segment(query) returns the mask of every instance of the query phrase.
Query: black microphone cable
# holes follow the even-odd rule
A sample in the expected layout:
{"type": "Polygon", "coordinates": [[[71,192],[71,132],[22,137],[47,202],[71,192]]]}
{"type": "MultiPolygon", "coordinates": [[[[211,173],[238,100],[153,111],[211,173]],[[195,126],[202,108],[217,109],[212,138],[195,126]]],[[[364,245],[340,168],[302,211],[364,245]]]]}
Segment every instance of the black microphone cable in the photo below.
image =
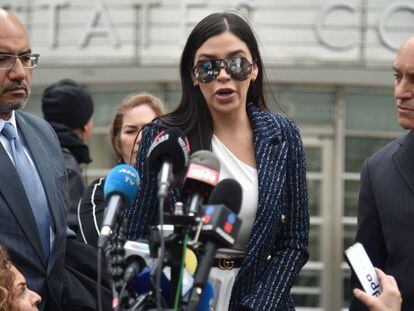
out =
{"type": "Polygon", "coordinates": [[[160,235],[160,242],[159,259],[156,267],[154,271],[156,272],[156,299],[157,309],[162,311],[163,309],[161,301],[161,280],[163,267],[163,263],[165,255],[165,241],[163,228],[164,224],[164,219],[163,214],[164,210],[165,198],[160,197],[159,200],[159,213],[160,235]]]}
{"type": "Polygon", "coordinates": [[[102,274],[101,276],[102,270],[101,260],[102,256],[102,247],[98,248],[97,259],[97,297],[98,311],[102,311],[102,299],[101,286],[101,282],[102,274]]]}

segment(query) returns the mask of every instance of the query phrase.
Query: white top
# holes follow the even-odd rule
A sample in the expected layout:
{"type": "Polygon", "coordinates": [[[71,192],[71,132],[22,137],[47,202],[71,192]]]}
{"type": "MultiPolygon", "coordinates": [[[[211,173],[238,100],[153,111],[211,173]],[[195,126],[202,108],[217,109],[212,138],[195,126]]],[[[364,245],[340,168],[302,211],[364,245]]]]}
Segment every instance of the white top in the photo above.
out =
{"type": "Polygon", "coordinates": [[[257,170],[238,159],[224,144],[217,136],[213,135],[212,142],[212,151],[220,160],[221,167],[219,180],[230,178],[234,179],[239,182],[242,188],[242,202],[239,217],[242,221],[241,226],[234,248],[240,250],[245,251],[248,242],[255,218],[258,204],[258,185],[257,170]]]}

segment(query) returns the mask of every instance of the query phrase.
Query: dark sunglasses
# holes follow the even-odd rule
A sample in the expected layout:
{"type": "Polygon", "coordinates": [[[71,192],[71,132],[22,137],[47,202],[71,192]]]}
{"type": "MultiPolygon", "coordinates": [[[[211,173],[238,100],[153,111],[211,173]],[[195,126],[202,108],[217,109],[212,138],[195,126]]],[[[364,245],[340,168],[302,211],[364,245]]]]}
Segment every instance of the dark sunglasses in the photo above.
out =
{"type": "Polygon", "coordinates": [[[239,81],[243,81],[247,79],[251,74],[253,65],[244,57],[233,57],[235,58],[214,59],[199,60],[193,68],[193,72],[195,79],[201,83],[207,83],[215,80],[218,76],[224,65],[225,72],[230,75],[232,79],[239,81]]]}

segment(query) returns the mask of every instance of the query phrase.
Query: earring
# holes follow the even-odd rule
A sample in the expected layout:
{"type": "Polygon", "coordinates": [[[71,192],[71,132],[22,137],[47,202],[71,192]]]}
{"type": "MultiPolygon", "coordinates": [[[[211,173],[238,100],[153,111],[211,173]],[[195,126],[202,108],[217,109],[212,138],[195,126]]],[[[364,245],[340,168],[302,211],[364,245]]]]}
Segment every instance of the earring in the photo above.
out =
{"type": "Polygon", "coordinates": [[[194,82],[193,85],[196,89],[198,87],[198,83],[196,82],[194,82]]]}
{"type": "Polygon", "coordinates": [[[256,76],[253,76],[252,78],[252,82],[255,82],[256,78],[256,76]]]}

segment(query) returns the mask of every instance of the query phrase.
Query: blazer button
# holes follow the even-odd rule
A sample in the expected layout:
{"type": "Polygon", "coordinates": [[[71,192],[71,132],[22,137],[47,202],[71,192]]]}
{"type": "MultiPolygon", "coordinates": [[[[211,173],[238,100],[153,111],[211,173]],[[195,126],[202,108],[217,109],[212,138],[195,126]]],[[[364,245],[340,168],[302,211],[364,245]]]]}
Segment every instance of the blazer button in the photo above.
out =
{"type": "Polygon", "coordinates": [[[270,255],[268,255],[266,259],[268,262],[272,259],[272,256],[270,255]]]}
{"type": "Polygon", "coordinates": [[[286,219],[286,217],[283,213],[280,218],[281,222],[284,223],[285,223],[286,219]]]}

